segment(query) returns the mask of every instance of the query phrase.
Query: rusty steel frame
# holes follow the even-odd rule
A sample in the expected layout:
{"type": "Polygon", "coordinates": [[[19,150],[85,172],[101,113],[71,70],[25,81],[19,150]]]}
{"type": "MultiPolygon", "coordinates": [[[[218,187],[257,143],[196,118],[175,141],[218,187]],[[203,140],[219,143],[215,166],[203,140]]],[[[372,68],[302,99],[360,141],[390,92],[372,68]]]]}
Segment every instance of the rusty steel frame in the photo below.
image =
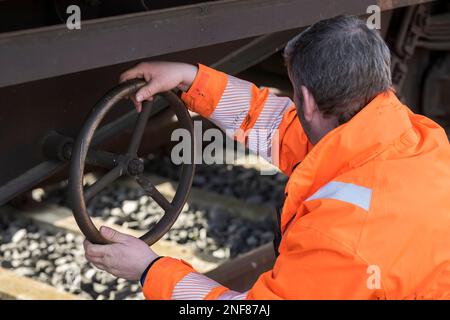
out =
{"type": "MultiPolygon", "coordinates": [[[[344,1],[326,0],[318,2],[314,0],[221,0],[192,5],[99,19],[82,22],[81,30],[69,30],[63,25],[0,34],[0,87],[7,86],[106,66],[193,48],[231,41],[310,25],[318,20],[344,13],[360,15],[365,14],[368,6],[374,4],[374,0],[350,0],[344,1]]],[[[434,0],[380,0],[376,2],[384,10],[433,1],[434,0]]]]}

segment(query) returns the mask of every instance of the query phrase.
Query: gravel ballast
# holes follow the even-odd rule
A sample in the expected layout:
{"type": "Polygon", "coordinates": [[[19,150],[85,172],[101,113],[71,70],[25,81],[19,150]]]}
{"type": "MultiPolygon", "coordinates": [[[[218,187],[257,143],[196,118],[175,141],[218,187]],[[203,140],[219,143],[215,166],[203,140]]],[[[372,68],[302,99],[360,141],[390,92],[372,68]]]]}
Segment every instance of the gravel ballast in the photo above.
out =
{"type": "MultiPolygon", "coordinates": [[[[220,194],[240,199],[248,203],[262,205],[273,208],[282,205],[284,197],[284,189],[287,181],[287,177],[279,172],[273,175],[262,175],[259,170],[238,165],[216,164],[207,165],[205,164],[197,164],[193,182],[193,186],[204,190],[213,191],[220,194]]],[[[168,157],[149,159],[146,164],[146,169],[150,172],[177,181],[179,178],[179,171],[177,166],[173,165],[168,157]]]]}
{"type": "MultiPolygon", "coordinates": [[[[272,240],[273,236],[273,221],[268,215],[256,220],[251,220],[234,216],[220,206],[205,208],[186,204],[176,222],[163,239],[185,245],[192,245],[203,254],[219,259],[232,258],[256,248],[272,240]]],[[[137,230],[149,230],[157,223],[164,212],[157,203],[143,193],[141,188],[118,181],[102,191],[88,203],[88,210],[92,216],[101,218],[110,223],[137,230]]],[[[47,201],[63,205],[64,188],[54,190],[46,196],[47,201]]]]}
{"type": "Polygon", "coordinates": [[[13,220],[5,215],[0,215],[0,266],[7,269],[12,269],[17,273],[43,282],[70,293],[79,295],[83,298],[100,300],[109,299],[143,299],[139,284],[125,279],[118,279],[111,275],[94,267],[85,260],[83,244],[84,237],[70,233],[45,230],[25,219],[13,220]]]}

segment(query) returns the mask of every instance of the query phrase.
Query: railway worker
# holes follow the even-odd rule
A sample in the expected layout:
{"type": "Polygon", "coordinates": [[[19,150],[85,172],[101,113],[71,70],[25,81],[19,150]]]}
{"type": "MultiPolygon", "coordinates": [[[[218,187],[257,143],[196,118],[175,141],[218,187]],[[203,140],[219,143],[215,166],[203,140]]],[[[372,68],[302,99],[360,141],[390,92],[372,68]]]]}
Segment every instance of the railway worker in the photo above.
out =
{"type": "Polygon", "coordinates": [[[262,274],[249,292],[235,292],[198,273],[186,262],[169,257],[160,257],[141,241],[108,228],[102,228],[101,233],[115,244],[102,246],[85,242],[86,258],[99,267],[119,277],[142,281],[144,296],[149,299],[431,299],[450,298],[450,150],[448,138],[440,126],[426,117],[413,113],[399,101],[391,86],[390,54],[387,46],[379,34],[354,17],[340,16],[314,24],[289,42],[284,51],[288,73],[293,86],[294,98],[278,97],[250,83],[201,65],[195,66],[179,63],[152,62],[140,64],[122,74],[121,81],[138,77],[145,78],[149,84],[136,93],[136,107],[157,93],[179,87],[185,90],[182,97],[188,108],[210,119],[223,128],[253,130],[246,140],[250,149],[273,147],[272,143],[279,143],[279,169],[289,176],[281,219],[281,240],[274,268],[262,274]],[[277,142],[272,141],[275,129],[279,135],[277,142]],[[268,129],[261,138],[257,129],[268,129]]]}

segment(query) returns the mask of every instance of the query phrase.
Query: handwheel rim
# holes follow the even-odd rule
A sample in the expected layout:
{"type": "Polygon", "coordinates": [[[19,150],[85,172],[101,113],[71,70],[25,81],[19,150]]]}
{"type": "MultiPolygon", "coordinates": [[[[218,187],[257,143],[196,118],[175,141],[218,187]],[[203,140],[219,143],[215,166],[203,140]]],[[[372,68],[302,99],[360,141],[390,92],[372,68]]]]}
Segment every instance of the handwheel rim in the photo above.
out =
{"type": "MultiPolygon", "coordinates": [[[[83,179],[85,167],[85,162],[88,150],[96,130],[108,112],[121,100],[143,87],[147,83],[143,80],[139,79],[135,79],[123,83],[110,90],[99,100],[89,114],[81,129],[73,146],[70,163],[69,174],[68,192],[69,204],[72,209],[76,222],[82,232],[90,242],[98,244],[109,244],[111,242],[104,238],[94,224],[87,210],[84,194],[83,179]]],[[[159,94],[167,101],[175,113],[182,127],[188,130],[191,135],[191,155],[190,163],[182,165],[179,185],[171,202],[172,206],[170,210],[165,210],[164,214],[154,226],[140,238],[149,245],[151,245],[160,239],[171,227],[175,222],[181,212],[186,201],[189,195],[192,184],[195,168],[194,158],[195,154],[194,128],[189,113],[183,103],[174,93],[169,91],[164,93],[159,94]]],[[[125,174],[127,169],[125,163],[120,163],[111,170],[120,176],[125,174]]]]}

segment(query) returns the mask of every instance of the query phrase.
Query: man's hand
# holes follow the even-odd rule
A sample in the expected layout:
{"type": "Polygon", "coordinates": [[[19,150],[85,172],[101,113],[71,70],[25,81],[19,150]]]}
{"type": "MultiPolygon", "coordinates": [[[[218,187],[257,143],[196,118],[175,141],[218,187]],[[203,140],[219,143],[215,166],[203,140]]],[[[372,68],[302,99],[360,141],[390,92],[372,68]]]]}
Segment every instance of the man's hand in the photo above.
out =
{"type": "Polygon", "coordinates": [[[142,108],[142,102],[146,100],[151,101],[155,94],[171,90],[177,87],[183,90],[187,90],[192,84],[197,74],[198,70],[196,66],[184,63],[166,62],[145,62],[139,64],[123,73],[120,77],[120,83],[131,79],[140,78],[144,78],[148,83],[147,85],[140,89],[132,99],[138,112],[140,112],[142,108]]]}
{"type": "Polygon", "coordinates": [[[151,262],[158,257],[149,247],[146,243],[139,239],[119,232],[107,227],[102,226],[100,230],[102,236],[114,243],[107,245],[95,245],[86,240],[84,242],[84,246],[86,259],[97,267],[110,273],[117,277],[138,281],[144,271],[151,262]]]}

